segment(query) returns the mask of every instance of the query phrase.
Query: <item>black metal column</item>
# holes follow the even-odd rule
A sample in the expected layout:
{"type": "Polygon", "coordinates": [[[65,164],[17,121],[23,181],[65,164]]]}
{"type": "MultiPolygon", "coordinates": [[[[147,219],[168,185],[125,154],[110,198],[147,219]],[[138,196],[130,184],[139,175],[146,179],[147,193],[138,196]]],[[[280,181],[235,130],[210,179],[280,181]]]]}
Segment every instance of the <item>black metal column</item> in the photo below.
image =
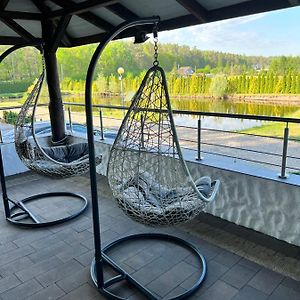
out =
{"type": "Polygon", "coordinates": [[[45,43],[44,48],[44,55],[46,71],[46,77],[48,85],[48,89],[50,98],[49,105],[49,110],[50,118],[52,133],[52,142],[58,142],[64,140],[65,136],[65,122],[63,105],[60,88],[60,84],[58,70],[57,66],[56,49],[52,50],[53,41],[53,37],[55,33],[55,28],[50,20],[45,20],[42,24],[42,29],[43,39],[45,43]]]}

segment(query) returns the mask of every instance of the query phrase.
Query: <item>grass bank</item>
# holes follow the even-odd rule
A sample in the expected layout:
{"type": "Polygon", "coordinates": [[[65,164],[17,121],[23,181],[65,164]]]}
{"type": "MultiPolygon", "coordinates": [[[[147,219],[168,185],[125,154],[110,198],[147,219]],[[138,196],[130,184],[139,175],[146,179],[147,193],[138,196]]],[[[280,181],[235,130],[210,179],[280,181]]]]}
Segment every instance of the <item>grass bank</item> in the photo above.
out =
{"type": "MultiPolygon", "coordinates": [[[[285,123],[277,122],[270,122],[264,125],[240,131],[239,132],[251,134],[279,137],[283,137],[284,130],[285,126],[285,123]]],[[[289,134],[290,138],[296,139],[300,141],[300,124],[294,124],[290,123],[289,126],[289,134]]],[[[299,118],[300,120],[300,108],[299,110],[293,113],[286,116],[285,117],[295,118],[299,118]]]]}

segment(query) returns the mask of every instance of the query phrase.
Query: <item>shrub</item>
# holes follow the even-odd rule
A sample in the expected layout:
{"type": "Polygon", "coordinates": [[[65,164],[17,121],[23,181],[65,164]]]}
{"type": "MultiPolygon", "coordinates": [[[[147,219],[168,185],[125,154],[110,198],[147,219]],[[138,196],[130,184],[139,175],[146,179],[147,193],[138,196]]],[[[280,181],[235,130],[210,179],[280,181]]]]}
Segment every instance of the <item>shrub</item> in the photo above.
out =
{"type": "MultiPolygon", "coordinates": [[[[18,113],[11,111],[4,111],[3,114],[3,119],[4,119],[6,123],[14,125],[16,124],[18,116],[18,113]]],[[[27,116],[25,119],[25,123],[27,123],[31,122],[31,118],[32,118],[31,116],[27,116]]]]}
{"type": "Polygon", "coordinates": [[[213,77],[210,85],[209,92],[213,97],[218,98],[223,98],[226,96],[227,88],[228,84],[227,79],[224,75],[215,75],[217,76],[213,77]]]}

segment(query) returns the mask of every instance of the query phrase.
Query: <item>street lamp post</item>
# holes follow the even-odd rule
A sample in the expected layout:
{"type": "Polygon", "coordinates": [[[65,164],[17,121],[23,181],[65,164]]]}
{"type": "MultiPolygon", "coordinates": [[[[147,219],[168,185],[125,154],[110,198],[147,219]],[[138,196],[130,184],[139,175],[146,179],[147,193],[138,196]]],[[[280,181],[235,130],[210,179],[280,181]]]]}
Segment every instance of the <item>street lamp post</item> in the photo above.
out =
{"type": "Polygon", "coordinates": [[[121,95],[123,110],[123,118],[125,114],[124,105],[124,99],[123,84],[123,75],[125,71],[123,67],[119,67],[117,70],[117,71],[119,75],[120,85],[121,89],[120,93],[121,91],[121,95]]]}

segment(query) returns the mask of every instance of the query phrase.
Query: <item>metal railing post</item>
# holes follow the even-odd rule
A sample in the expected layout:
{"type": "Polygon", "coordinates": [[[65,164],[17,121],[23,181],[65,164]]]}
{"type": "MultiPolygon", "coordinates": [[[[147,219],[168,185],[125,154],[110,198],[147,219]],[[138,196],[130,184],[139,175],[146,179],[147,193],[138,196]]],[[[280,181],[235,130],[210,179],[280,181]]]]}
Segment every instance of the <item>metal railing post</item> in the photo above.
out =
{"type": "Polygon", "coordinates": [[[99,113],[99,118],[100,126],[101,136],[101,140],[104,140],[103,124],[103,120],[102,111],[100,108],[99,113]]]}
{"type": "Polygon", "coordinates": [[[71,110],[71,109],[72,108],[68,107],[68,114],[69,122],[70,130],[73,134],[73,128],[72,125],[73,127],[72,123],[71,110]]]}
{"type": "Polygon", "coordinates": [[[198,119],[197,128],[197,155],[196,160],[200,161],[201,159],[202,161],[201,152],[201,118],[198,119]]]}
{"type": "Polygon", "coordinates": [[[281,170],[281,174],[280,172],[279,176],[281,179],[285,179],[289,176],[286,175],[286,170],[287,152],[288,148],[289,130],[288,123],[286,123],[286,126],[284,130],[283,148],[282,157],[281,170]]]}
{"type": "Polygon", "coordinates": [[[146,148],[144,146],[144,117],[145,116],[141,115],[141,147],[142,149],[146,148]]]}

